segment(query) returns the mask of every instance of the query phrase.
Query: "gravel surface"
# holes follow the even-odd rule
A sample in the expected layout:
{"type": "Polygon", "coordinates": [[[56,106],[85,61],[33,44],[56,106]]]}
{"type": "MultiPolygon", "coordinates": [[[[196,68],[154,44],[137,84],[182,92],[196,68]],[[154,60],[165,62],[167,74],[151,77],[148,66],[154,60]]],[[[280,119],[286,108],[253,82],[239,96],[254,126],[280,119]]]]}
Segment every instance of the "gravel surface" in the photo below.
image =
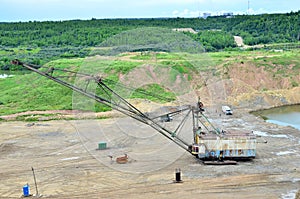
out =
{"type": "MultiPolygon", "coordinates": [[[[241,129],[254,132],[258,136],[257,153],[257,158],[251,161],[240,162],[236,165],[218,166],[205,166],[194,157],[175,145],[153,130],[128,118],[117,118],[101,120],[60,120],[34,123],[16,122],[0,122],[0,182],[0,198],[21,198],[23,185],[29,183],[32,194],[36,194],[31,167],[35,169],[39,193],[45,198],[202,198],[296,198],[300,187],[300,132],[290,127],[283,127],[267,123],[257,117],[236,109],[233,116],[218,115],[220,114],[212,109],[206,112],[214,123],[222,128],[241,129]],[[181,168],[183,183],[173,183],[176,168],[181,168]],[[127,164],[117,164],[115,159],[124,155],[126,153],[129,157],[127,164]],[[107,150],[96,150],[100,141],[107,141],[107,150]]],[[[180,135],[187,140],[191,139],[188,127],[180,135]]]]}

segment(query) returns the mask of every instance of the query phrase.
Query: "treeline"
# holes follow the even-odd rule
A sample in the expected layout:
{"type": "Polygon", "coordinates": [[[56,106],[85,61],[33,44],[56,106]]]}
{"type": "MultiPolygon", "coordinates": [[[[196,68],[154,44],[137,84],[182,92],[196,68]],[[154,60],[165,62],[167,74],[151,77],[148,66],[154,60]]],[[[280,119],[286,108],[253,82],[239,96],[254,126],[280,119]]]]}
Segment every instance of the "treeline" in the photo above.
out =
{"type": "Polygon", "coordinates": [[[53,47],[41,47],[37,48],[25,47],[15,48],[0,46],[0,70],[22,70],[24,67],[13,65],[10,63],[13,59],[17,59],[21,60],[26,63],[29,63],[37,65],[42,65],[52,60],[62,58],[72,58],[79,57],[83,58],[90,54],[90,49],[88,48],[75,47],[71,46],[53,47]]]}
{"type": "Polygon", "coordinates": [[[234,46],[234,41],[227,42],[228,36],[237,35],[242,36],[247,45],[289,42],[299,41],[300,37],[300,11],[283,14],[246,15],[235,16],[231,18],[217,17],[208,17],[207,19],[197,18],[168,18],[146,19],[104,19],[78,20],[54,22],[40,22],[0,23],[0,45],[14,47],[21,46],[46,47],[76,46],[74,47],[87,46],[97,46],[107,38],[126,30],[142,27],[188,28],[192,28],[198,32],[199,35],[192,37],[200,42],[204,42],[205,44],[218,50],[225,47],[234,46]],[[226,37],[221,39],[222,44],[220,44],[220,40],[222,33],[226,37]],[[217,33],[211,33],[214,31],[224,31],[217,33]]]}
{"type": "Polygon", "coordinates": [[[274,42],[290,42],[299,41],[300,37],[299,26],[300,28],[300,11],[283,14],[244,15],[235,16],[230,18],[218,17],[208,17],[207,19],[197,18],[168,18],[146,19],[102,19],[80,20],[53,22],[37,22],[15,23],[0,23],[0,45],[9,46],[29,45],[44,46],[61,46],[65,45],[80,46],[93,46],[97,45],[109,37],[123,31],[140,27],[157,27],[180,28],[188,28],[190,27],[199,32],[207,30],[221,30],[233,35],[244,36],[247,44],[264,44],[274,42]]]}

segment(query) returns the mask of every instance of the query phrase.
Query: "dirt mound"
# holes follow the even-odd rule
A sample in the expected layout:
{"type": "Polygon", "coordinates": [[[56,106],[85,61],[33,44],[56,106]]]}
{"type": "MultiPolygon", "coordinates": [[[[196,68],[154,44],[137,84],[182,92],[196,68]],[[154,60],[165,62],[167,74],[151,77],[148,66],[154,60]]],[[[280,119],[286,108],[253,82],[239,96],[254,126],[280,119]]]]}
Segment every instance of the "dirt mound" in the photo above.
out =
{"type": "Polygon", "coordinates": [[[244,46],[243,38],[239,36],[234,36],[234,39],[237,45],[237,46],[242,47],[244,46]]]}
{"type": "Polygon", "coordinates": [[[173,30],[173,31],[184,32],[189,32],[195,34],[199,33],[194,30],[195,29],[189,28],[176,28],[174,29],[173,30]]]}

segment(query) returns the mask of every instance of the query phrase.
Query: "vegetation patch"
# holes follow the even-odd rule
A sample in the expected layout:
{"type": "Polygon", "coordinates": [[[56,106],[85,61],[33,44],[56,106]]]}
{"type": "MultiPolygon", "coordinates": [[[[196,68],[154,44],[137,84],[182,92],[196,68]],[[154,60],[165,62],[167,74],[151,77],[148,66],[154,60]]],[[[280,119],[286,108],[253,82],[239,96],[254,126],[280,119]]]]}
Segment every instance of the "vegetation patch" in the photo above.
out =
{"type": "Polygon", "coordinates": [[[109,74],[116,74],[120,73],[122,74],[126,74],[130,71],[136,67],[140,65],[140,63],[136,62],[125,61],[121,61],[115,60],[117,61],[113,61],[110,65],[106,66],[104,72],[108,73],[109,74]]]}
{"type": "Polygon", "coordinates": [[[15,120],[20,121],[32,122],[39,121],[48,121],[57,119],[61,118],[61,115],[59,114],[36,114],[32,115],[23,115],[17,116],[15,120]]]}
{"type": "Polygon", "coordinates": [[[268,121],[268,117],[261,115],[260,116],[261,118],[266,121],[267,119],[268,121]]]}
{"type": "Polygon", "coordinates": [[[167,90],[161,86],[157,84],[152,84],[139,88],[132,93],[130,97],[131,98],[149,99],[150,100],[156,102],[162,103],[169,102],[176,100],[176,95],[173,93],[167,90]]]}

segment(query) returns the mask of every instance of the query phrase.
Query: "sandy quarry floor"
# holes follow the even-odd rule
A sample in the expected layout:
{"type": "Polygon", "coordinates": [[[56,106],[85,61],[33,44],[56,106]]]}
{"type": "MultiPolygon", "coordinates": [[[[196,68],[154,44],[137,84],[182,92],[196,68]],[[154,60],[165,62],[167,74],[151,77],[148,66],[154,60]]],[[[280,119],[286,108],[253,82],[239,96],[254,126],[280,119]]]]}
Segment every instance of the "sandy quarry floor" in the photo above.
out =
{"type": "MultiPolygon", "coordinates": [[[[287,127],[280,127],[270,124],[265,124],[262,120],[251,115],[239,113],[237,109],[234,116],[220,116],[212,111],[208,113],[217,125],[227,128],[236,128],[248,131],[254,130],[259,136],[257,147],[257,158],[249,162],[241,162],[234,166],[205,166],[188,153],[179,148],[151,129],[139,124],[128,118],[124,118],[100,120],[75,120],[69,121],[63,120],[40,122],[29,125],[23,122],[0,122],[0,198],[20,198],[22,194],[22,188],[27,182],[31,187],[31,193],[36,195],[31,167],[35,169],[39,192],[43,198],[195,198],[295,198],[297,193],[300,189],[300,131],[287,127]],[[117,164],[114,159],[125,154],[129,154],[129,164],[117,164]],[[176,168],[181,168],[183,183],[173,183],[176,168]],[[99,141],[106,141],[109,149],[103,150],[96,150],[99,141]],[[113,156],[112,161],[108,156],[113,156]]],[[[189,131],[186,131],[184,137],[190,140],[189,131]]]]}

